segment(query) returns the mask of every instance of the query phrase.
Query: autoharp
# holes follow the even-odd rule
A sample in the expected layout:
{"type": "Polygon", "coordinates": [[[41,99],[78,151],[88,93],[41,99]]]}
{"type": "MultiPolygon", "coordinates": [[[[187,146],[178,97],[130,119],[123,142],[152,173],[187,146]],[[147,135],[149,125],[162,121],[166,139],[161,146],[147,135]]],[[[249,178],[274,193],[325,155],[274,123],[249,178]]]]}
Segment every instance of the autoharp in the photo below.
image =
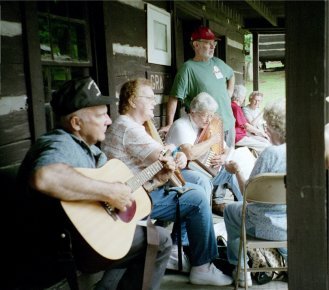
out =
{"type": "Polygon", "coordinates": [[[216,168],[212,167],[210,162],[215,155],[219,155],[224,153],[224,141],[223,122],[219,116],[215,115],[208,124],[203,130],[195,142],[197,144],[207,140],[216,133],[220,133],[220,141],[210,147],[209,151],[197,159],[189,162],[189,168],[196,169],[195,167],[198,166],[209,174],[213,177],[216,176],[220,168],[216,168]]]}
{"type": "MultiPolygon", "coordinates": [[[[152,120],[149,120],[144,123],[144,126],[146,130],[146,131],[152,138],[161,144],[164,145],[164,144],[152,120]]],[[[174,173],[170,179],[170,180],[174,186],[179,187],[183,186],[185,185],[185,181],[179,169],[177,169],[174,173]]]]}

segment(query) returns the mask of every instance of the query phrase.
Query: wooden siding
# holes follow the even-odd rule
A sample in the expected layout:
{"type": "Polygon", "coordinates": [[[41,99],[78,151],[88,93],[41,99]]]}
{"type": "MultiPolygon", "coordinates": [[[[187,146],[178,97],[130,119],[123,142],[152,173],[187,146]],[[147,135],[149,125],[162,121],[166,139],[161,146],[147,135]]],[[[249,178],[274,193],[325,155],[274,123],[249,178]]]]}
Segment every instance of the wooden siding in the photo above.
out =
{"type": "MultiPolygon", "coordinates": [[[[5,21],[10,31],[1,36],[1,81],[0,102],[1,106],[0,123],[0,168],[7,169],[14,167],[21,162],[26,152],[29,148],[31,143],[31,136],[28,118],[28,113],[26,109],[26,91],[24,67],[24,55],[22,31],[22,22],[21,7],[18,2],[6,2],[1,4],[1,11],[2,21],[5,21]]],[[[1,170],[1,175],[4,173],[1,170]]]]}
{"type": "MultiPolygon", "coordinates": [[[[113,77],[110,81],[110,96],[113,100],[111,107],[111,116],[114,120],[117,116],[117,105],[119,92],[121,87],[126,81],[139,77],[143,77],[150,78],[150,74],[166,75],[163,89],[154,92],[159,95],[161,100],[163,95],[168,93],[172,82],[170,68],[164,66],[148,63],[147,58],[147,26],[146,13],[145,9],[140,9],[134,6],[127,5],[119,2],[105,2],[104,6],[105,34],[107,47],[108,67],[109,77],[113,77]]],[[[155,122],[158,128],[160,127],[162,110],[159,103],[156,108],[155,113],[155,122]]]]}
{"type": "Polygon", "coordinates": [[[1,19],[3,28],[6,32],[1,35],[1,84],[0,97],[19,96],[26,94],[24,75],[24,69],[23,65],[24,61],[23,57],[22,30],[20,7],[17,2],[6,2],[5,4],[1,3],[1,19]]]}
{"type": "Polygon", "coordinates": [[[271,34],[267,35],[259,35],[259,60],[263,62],[270,61],[280,61],[284,62],[285,56],[285,35],[283,34],[271,34]]]}
{"type": "Polygon", "coordinates": [[[7,145],[18,141],[23,140],[30,138],[29,130],[29,126],[27,113],[26,109],[21,111],[16,111],[4,116],[0,116],[0,131],[1,133],[0,146],[7,145]]]}

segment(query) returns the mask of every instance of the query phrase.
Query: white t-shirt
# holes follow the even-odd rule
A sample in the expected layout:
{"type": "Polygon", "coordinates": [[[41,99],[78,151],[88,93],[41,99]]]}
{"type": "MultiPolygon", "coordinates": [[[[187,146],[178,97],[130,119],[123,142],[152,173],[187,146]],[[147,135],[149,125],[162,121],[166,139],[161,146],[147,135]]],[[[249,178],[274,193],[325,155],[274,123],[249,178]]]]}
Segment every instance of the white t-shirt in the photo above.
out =
{"type": "Polygon", "coordinates": [[[190,116],[191,115],[185,115],[179,119],[174,122],[170,128],[166,136],[166,143],[169,144],[174,144],[177,146],[179,146],[183,144],[189,144],[193,145],[195,142],[198,136],[201,131],[197,126],[190,116]]]}
{"type": "MultiPolygon", "coordinates": [[[[191,115],[186,115],[175,121],[170,128],[170,129],[167,134],[166,139],[166,143],[169,144],[174,144],[177,146],[179,146],[183,144],[189,144],[194,145],[196,140],[200,133],[201,133],[202,129],[199,129],[195,123],[190,116],[191,115]]],[[[224,141],[223,140],[224,145],[224,149],[227,148],[226,142],[224,141]]]]}

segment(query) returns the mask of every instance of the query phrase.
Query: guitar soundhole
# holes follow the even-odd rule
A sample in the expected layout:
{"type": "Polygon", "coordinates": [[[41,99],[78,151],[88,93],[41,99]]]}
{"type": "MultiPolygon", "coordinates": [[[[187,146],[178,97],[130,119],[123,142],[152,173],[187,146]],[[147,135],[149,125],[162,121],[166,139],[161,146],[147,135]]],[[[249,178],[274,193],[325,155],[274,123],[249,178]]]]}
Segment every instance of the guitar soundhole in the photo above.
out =
{"type": "Polygon", "coordinates": [[[124,222],[130,222],[133,218],[135,216],[136,210],[136,203],[134,200],[132,204],[126,211],[121,211],[117,210],[117,216],[124,222]]]}

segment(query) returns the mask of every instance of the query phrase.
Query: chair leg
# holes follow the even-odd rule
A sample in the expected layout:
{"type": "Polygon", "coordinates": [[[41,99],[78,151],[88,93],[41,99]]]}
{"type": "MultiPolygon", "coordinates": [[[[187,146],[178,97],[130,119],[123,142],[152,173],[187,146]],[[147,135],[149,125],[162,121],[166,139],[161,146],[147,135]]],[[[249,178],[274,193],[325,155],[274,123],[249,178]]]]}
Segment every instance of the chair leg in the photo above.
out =
{"type": "Polygon", "coordinates": [[[239,274],[241,270],[241,261],[242,247],[243,241],[240,236],[239,250],[238,255],[238,264],[236,269],[235,278],[235,290],[237,290],[239,286],[239,274]]]}
{"type": "Polygon", "coordinates": [[[181,228],[180,213],[180,209],[179,200],[177,201],[176,210],[176,222],[177,226],[178,246],[178,270],[181,271],[183,270],[182,255],[183,255],[182,250],[182,245],[181,228]]]}
{"type": "Polygon", "coordinates": [[[74,258],[72,251],[71,237],[69,232],[68,230],[64,230],[61,234],[60,236],[61,240],[61,245],[60,249],[58,253],[59,257],[58,258],[59,264],[60,264],[65,275],[71,290],[79,290],[78,280],[77,275],[77,270],[74,258]]]}
{"type": "Polygon", "coordinates": [[[246,290],[248,289],[247,274],[247,256],[246,239],[246,230],[244,226],[243,228],[243,249],[244,265],[244,280],[245,288],[246,290]]]}

